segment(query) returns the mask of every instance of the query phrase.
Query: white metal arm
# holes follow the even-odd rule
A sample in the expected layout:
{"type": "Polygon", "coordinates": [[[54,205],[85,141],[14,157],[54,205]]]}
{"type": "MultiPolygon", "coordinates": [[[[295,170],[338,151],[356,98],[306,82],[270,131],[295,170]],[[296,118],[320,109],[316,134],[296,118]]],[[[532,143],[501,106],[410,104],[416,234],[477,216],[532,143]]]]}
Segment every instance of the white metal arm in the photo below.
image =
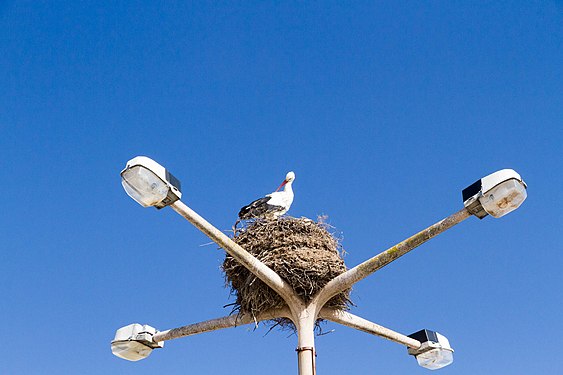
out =
{"type": "Polygon", "coordinates": [[[202,333],[254,323],[257,323],[266,320],[270,320],[278,318],[286,318],[290,316],[288,308],[271,310],[254,317],[248,314],[236,314],[209,320],[180,327],[158,332],[153,337],[153,341],[158,342],[165,341],[202,333]]]}
{"type": "Polygon", "coordinates": [[[325,308],[321,310],[319,315],[321,318],[335,322],[367,333],[378,336],[415,349],[419,348],[421,344],[419,341],[374,323],[345,311],[325,308]]]}
{"type": "Polygon", "coordinates": [[[233,241],[226,235],[217,229],[182,202],[178,200],[169,206],[190,222],[225,250],[230,255],[256,276],[280,295],[289,306],[299,306],[303,304],[301,298],[296,294],[291,286],[274,271],[233,241]]]}
{"type": "Polygon", "coordinates": [[[463,209],[438,222],[418,233],[397,244],[383,252],[373,257],[353,268],[341,274],[330,281],[313,298],[311,303],[317,304],[318,308],[322,308],[326,302],[339,293],[351,288],[353,284],[363,279],[427,241],[471,216],[467,209],[463,209]]]}

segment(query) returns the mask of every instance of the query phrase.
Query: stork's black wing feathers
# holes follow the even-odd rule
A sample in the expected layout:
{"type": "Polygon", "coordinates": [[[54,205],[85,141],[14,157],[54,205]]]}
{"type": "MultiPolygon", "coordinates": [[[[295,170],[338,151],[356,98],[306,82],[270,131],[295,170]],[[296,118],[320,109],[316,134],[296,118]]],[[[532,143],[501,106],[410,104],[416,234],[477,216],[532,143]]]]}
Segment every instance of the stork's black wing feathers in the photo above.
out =
{"type": "Polygon", "coordinates": [[[262,216],[266,213],[283,209],[283,207],[271,205],[267,203],[271,198],[269,197],[265,197],[256,200],[246,206],[242,207],[238,215],[241,220],[245,220],[253,218],[262,216]]]}

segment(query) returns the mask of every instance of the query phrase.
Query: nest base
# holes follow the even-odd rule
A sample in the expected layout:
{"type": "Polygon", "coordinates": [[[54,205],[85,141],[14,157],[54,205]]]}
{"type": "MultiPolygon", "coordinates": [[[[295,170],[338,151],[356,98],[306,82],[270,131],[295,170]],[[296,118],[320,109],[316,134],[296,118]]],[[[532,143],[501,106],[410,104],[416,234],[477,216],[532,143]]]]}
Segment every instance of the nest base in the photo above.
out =
{"type": "MultiPolygon", "coordinates": [[[[346,267],[342,258],[344,252],[339,241],[328,230],[329,226],[320,221],[316,222],[306,218],[283,217],[276,219],[258,220],[247,223],[245,227],[235,230],[233,240],[242,247],[272,269],[286,281],[306,303],[333,278],[346,271],[346,267]]],[[[285,307],[286,303],[280,296],[248,270],[227,254],[222,266],[227,284],[231,287],[231,294],[236,296],[234,311],[249,314],[255,317],[271,309],[285,307]]],[[[345,310],[352,304],[349,297],[350,289],[333,297],[325,306],[345,310]]],[[[283,317],[270,322],[283,329],[294,328],[293,322],[283,317]]]]}

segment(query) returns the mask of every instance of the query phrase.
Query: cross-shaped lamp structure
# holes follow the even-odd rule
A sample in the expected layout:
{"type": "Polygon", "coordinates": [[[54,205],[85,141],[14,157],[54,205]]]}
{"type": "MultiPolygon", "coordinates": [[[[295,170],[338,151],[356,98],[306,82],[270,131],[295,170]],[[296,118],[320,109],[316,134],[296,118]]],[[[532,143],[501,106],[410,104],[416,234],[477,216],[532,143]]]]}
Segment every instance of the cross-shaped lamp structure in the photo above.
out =
{"type": "Polygon", "coordinates": [[[464,205],[462,209],[334,278],[329,282],[307,302],[297,295],[289,284],[274,271],[213,226],[181,201],[180,182],[163,167],[152,159],[141,156],[129,161],[121,174],[123,187],[131,197],[144,207],[154,206],[159,209],[169,206],[215,242],[241,264],[281,296],[286,304],[285,308],[272,310],[255,317],[241,313],[159,332],[148,325],[132,324],[118,330],[112,344],[112,352],[119,357],[133,361],[145,358],[156,348],[163,348],[164,341],[215,330],[280,318],[290,319],[295,325],[298,338],[297,348],[299,375],[315,375],[315,363],[314,327],[319,318],[339,323],[405,345],[421,366],[431,369],[436,369],[449,365],[453,360],[453,350],[445,337],[434,331],[422,330],[407,336],[376,324],[345,311],[323,307],[331,298],[434,237],[473,215],[481,219],[488,215],[498,218],[518,208],[527,196],[526,185],[518,173],[510,169],[500,170],[477,181],[462,191],[464,205]]]}

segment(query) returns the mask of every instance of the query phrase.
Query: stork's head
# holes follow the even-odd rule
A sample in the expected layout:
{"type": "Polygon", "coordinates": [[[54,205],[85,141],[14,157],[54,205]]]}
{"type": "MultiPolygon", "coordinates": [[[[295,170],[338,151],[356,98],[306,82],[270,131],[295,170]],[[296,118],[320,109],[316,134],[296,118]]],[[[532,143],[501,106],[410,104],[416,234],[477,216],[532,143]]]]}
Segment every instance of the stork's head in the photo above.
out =
{"type": "Polygon", "coordinates": [[[291,171],[286,174],[285,181],[286,183],[293,182],[295,179],[295,173],[292,171],[291,171]]]}
{"type": "Polygon", "coordinates": [[[278,191],[285,185],[294,181],[295,179],[295,173],[291,171],[286,174],[286,178],[276,190],[277,191],[278,191]]]}

